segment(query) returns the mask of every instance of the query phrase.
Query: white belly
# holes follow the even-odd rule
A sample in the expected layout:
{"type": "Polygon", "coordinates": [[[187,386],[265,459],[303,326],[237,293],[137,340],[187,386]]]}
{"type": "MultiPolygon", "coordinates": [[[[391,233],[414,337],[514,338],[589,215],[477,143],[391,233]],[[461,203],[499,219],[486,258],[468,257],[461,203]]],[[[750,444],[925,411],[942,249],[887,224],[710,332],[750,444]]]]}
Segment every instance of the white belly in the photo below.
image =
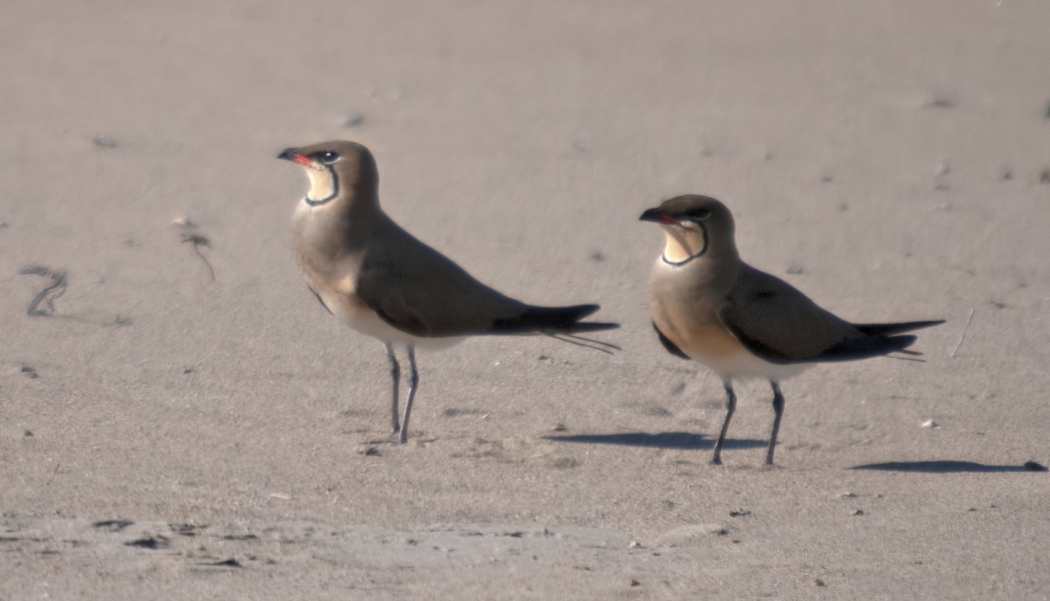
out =
{"type": "Polygon", "coordinates": [[[785,365],[770,363],[746,351],[746,349],[731,355],[716,358],[690,354],[691,358],[715,371],[720,376],[740,379],[759,378],[774,380],[778,382],[797,375],[813,365],[808,363],[799,363],[785,365]]]}
{"type": "Polygon", "coordinates": [[[386,322],[370,309],[361,305],[329,303],[326,304],[343,323],[356,331],[377,339],[384,343],[401,346],[411,346],[424,350],[439,350],[448,348],[462,341],[464,337],[436,337],[432,338],[418,337],[398,329],[386,322]]]}

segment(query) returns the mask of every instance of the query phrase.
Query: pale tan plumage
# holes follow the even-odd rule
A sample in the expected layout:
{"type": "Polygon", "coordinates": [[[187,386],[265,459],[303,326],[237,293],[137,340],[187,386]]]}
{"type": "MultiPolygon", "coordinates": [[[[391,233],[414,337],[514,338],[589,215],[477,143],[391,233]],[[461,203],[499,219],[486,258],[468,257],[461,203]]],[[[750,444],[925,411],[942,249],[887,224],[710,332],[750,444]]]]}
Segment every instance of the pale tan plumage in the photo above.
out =
{"type": "Polygon", "coordinates": [[[619,327],[612,323],[578,322],[598,310],[598,306],[537,307],[512,299],[479,282],[454,263],[404,231],[381,210],[378,198],[378,174],[373,156],[364,146],[351,142],[337,141],[287,149],[278,156],[303,166],[310,180],[310,189],[297,206],[293,218],[293,242],[308,285],[325,308],[356,330],[381,340],[387,348],[393,382],[392,428],[404,443],[417,381],[414,353],[415,346],[442,348],[470,335],[539,333],[564,336],[619,327]],[[402,424],[398,419],[398,383],[401,375],[392,345],[405,345],[410,363],[410,388],[402,424]]]}
{"type": "Polygon", "coordinates": [[[928,321],[891,324],[851,324],[824,310],[788,283],[741,262],[735,246],[733,215],[717,199],[689,194],[671,199],[643,213],[641,220],[657,222],[666,233],[665,249],[652,269],[649,292],[649,303],[652,322],[662,343],[671,353],[703,363],[722,377],[727,397],[727,414],[713,452],[712,463],[720,463],[720,453],[736,403],[731,378],[763,377],[769,380],[774,392],[775,418],[765,463],[773,464],[773,453],[784,407],[778,381],[796,375],[814,362],[853,360],[903,351],[916,337],[894,335],[944,322],[928,321]]]}

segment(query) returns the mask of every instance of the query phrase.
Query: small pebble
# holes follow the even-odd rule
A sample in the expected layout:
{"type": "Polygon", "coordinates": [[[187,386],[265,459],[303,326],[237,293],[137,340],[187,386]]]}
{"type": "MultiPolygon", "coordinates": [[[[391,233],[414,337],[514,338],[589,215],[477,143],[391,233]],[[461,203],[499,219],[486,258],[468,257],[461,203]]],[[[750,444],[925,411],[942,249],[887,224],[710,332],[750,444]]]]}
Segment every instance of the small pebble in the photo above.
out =
{"type": "Polygon", "coordinates": [[[561,423],[557,424],[551,428],[551,431],[558,432],[564,432],[568,429],[566,425],[561,423]]]}
{"type": "Polygon", "coordinates": [[[25,429],[24,436],[27,437],[32,437],[34,436],[32,431],[27,429],[26,431],[25,429]]]}
{"type": "Polygon", "coordinates": [[[631,541],[629,544],[629,548],[634,549],[642,548],[643,547],[641,543],[637,541],[631,541]]]}
{"type": "Polygon", "coordinates": [[[174,225],[181,228],[195,228],[196,224],[194,223],[188,218],[184,216],[180,216],[173,219],[171,222],[174,225]]]}
{"type": "Polygon", "coordinates": [[[751,513],[750,511],[744,508],[738,508],[740,509],[732,510],[728,513],[732,517],[740,517],[750,515],[751,513]]]}
{"type": "Polygon", "coordinates": [[[98,148],[109,149],[116,148],[118,144],[117,140],[113,138],[104,136],[100,136],[92,139],[92,143],[98,148]]]}
{"type": "Polygon", "coordinates": [[[818,587],[825,587],[826,585],[825,581],[819,578],[815,579],[815,585],[818,587]]]}
{"type": "Polygon", "coordinates": [[[343,126],[347,128],[351,128],[361,124],[365,121],[365,117],[363,114],[356,112],[350,112],[346,117],[343,122],[343,126]]]}
{"type": "Polygon", "coordinates": [[[947,162],[942,162],[937,168],[935,172],[935,177],[936,181],[935,186],[935,190],[948,190],[949,186],[945,181],[945,176],[951,172],[951,170],[947,162]]]}
{"type": "Polygon", "coordinates": [[[857,496],[855,493],[847,491],[842,493],[838,494],[838,498],[854,498],[857,496]]]}
{"type": "Polygon", "coordinates": [[[640,582],[638,580],[632,579],[631,579],[629,584],[630,584],[631,587],[636,587],[640,586],[640,582]]]}
{"type": "Polygon", "coordinates": [[[929,429],[938,428],[939,426],[934,420],[930,419],[922,423],[921,427],[929,429]]]}
{"type": "Polygon", "coordinates": [[[853,516],[859,516],[864,515],[864,511],[860,509],[856,509],[851,512],[852,517],[853,516]]]}

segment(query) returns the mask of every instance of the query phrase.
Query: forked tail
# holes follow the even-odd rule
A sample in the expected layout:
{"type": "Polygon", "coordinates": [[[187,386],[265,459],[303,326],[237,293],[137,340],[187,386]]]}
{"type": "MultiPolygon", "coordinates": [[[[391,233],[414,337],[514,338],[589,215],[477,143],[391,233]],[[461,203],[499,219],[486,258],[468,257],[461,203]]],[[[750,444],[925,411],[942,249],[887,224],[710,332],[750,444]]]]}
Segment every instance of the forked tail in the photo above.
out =
{"type": "Polygon", "coordinates": [[[852,324],[854,328],[869,336],[888,336],[902,333],[933,326],[945,323],[945,320],[929,320],[927,321],[921,321],[881,324],[852,324]]]}
{"type": "Polygon", "coordinates": [[[619,324],[608,322],[580,322],[580,320],[596,312],[600,306],[595,304],[562,307],[550,307],[526,306],[525,310],[516,317],[497,319],[488,333],[497,334],[511,334],[540,333],[561,341],[609,353],[610,349],[619,350],[619,346],[583,337],[577,334],[601,331],[619,328],[619,324]]]}
{"type": "Polygon", "coordinates": [[[527,306],[523,312],[514,317],[495,319],[490,333],[508,334],[540,331],[566,333],[577,333],[598,331],[618,328],[620,324],[612,323],[594,322],[580,323],[579,320],[596,312],[600,307],[594,304],[561,307],[549,307],[527,306]]]}

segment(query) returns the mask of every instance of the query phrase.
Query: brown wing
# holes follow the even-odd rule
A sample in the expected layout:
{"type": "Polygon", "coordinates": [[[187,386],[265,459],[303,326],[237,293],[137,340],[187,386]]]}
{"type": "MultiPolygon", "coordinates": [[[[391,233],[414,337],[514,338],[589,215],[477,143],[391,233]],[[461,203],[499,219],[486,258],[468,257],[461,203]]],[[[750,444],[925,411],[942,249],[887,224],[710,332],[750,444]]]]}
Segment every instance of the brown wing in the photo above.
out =
{"type": "Polygon", "coordinates": [[[358,297],[383,319],[398,329],[420,337],[437,337],[484,333],[499,319],[513,319],[527,309],[525,304],[505,296],[475,279],[452,261],[401,230],[398,235],[383,237],[388,240],[394,240],[396,245],[375,246],[363,260],[356,279],[355,291],[358,297]]]}
{"type": "Polygon", "coordinates": [[[719,320],[752,353],[772,363],[782,364],[832,359],[820,355],[851,340],[868,338],[847,322],[826,311],[789,284],[773,276],[744,265],[736,285],[717,313],[719,320]]]}

